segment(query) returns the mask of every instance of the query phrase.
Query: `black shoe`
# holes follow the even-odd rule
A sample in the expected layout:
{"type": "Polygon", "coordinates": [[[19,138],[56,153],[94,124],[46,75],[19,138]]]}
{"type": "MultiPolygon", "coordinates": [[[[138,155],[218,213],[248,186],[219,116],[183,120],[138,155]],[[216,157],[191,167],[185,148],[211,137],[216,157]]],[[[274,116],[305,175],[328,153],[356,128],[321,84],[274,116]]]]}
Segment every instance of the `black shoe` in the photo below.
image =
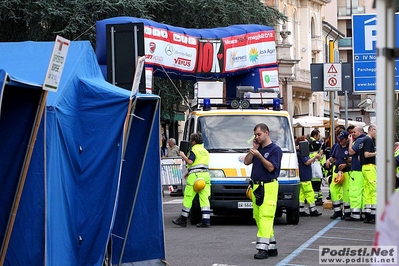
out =
{"type": "Polygon", "coordinates": [[[335,219],[339,217],[343,218],[342,217],[342,213],[338,212],[333,212],[335,213],[331,216],[330,217],[331,219],[335,219]]]}
{"type": "Polygon", "coordinates": [[[354,218],[351,216],[349,217],[348,217],[344,220],[347,221],[361,221],[361,219],[354,218]]]}
{"type": "Polygon", "coordinates": [[[315,200],[315,205],[318,206],[322,206],[323,205],[323,201],[321,200],[317,200],[316,202],[315,200]]]}
{"type": "Polygon", "coordinates": [[[278,256],[278,252],[277,249],[272,249],[270,250],[269,248],[268,252],[268,256],[271,257],[273,257],[278,256]]]}
{"type": "Polygon", "coordinates": [[[308,217],[311,215],[305,212],[300,212],[299,215],[301,217],[308,217]]]}
{"type": "Polygon", "coordinates": [[[187,225],[187,220],[182,218],[182,216],[178,217],[180,218],[174,219],[171,221],[176,225],[178,225],[182,227],[186,227],[187,225]]]}
{"type": "Polygon", "coordinates": [[[310,212],[310,216],[313,217],[317,217],[322,215],[322,213],[321,213],[316,210],[312,212],[310,212]]]}
{"type": "Polygon", "coordinates": [[[257,259],[267,259],[268,257],[268,251],[266,250],[259,250],[257,254],[254,255],[254,258],[257,259]]]}
{"type": "Polygon", "coordinates": [[[197,224],[196,223],[196,227],[201,228],[210,228],[210,224],[205,223],[201,222],[197,224]]]}
{"type": "Polygon", "coordinates": [[[345,220],[350,218],[351,217],[351,213],[347,214],[346,214],[343,216],[344,218],[341,217],[342,220],[345,220]]]}

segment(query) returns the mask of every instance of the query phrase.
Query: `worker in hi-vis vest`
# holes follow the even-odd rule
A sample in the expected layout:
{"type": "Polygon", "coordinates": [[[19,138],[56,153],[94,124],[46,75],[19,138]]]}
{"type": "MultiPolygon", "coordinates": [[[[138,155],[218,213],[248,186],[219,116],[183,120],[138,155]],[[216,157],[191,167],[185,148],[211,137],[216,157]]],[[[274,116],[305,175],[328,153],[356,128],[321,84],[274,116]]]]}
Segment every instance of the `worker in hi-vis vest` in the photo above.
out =
{"type": "Polygon", "coordinates": [[[370,125],[368,129],[368,133],[362,140],[359,147],[359,152],[360,162],[362,166],[362,172],[364,179],[364,198],[365,218],[364,222],[367,223],[375,224],[376,213],[377,197],[377,179],[376,156],[376,146],[375,142],[376,138],[376,125],[370,125]]]}
{"type": "Polygon", "coordinates": [[[350,163],[348,147],[349,145],[349,131],[341,130],[337,137],[339,143],[335,144],[331,152],[330,157],[326,162],[326,167],[333,167],[333,180],[330,185],[331,198],[333,205],[334,214],[329,218],[334,219],[339,217],[343,218],[350,217],[349,190],[349,178],[350,163]],[[342,204],[344,208],[344,217],[342,211],[342,204]]]}
{"type": "Polygon", "coordinates": [[[189,216],[193,200],[197,193],[199,194],[199,198],[202,216],[202,221],[196,225],[197,227],[208,228],[210,227],[210,204],[209,200],[210,194],[210,184],[209,163],[210,157],[208,151],[204,148],[203,143],[202,134],[198,132],[190,134],[191,149],[186,156],[182,150],[179,154],[187,164],[188,170],[187,183],[184,192],[183,206],[180,217],[172,220],[173,223],[182,227],[187,227],[187,219],[189,216]]]}
{"type": "Polygon", "coordinates": [[[362,221],[362,214],[364,191],[364,180],[363,176],[360,162],[358,157],[359,155],[359,145],[365,135],[363,127],[359,126],[353,129],[353,133],[349,137],[349,153],[352,158],[349,183],[349,199],[351,211],[351,216],[345,220],[350,221],[362,221]]]}

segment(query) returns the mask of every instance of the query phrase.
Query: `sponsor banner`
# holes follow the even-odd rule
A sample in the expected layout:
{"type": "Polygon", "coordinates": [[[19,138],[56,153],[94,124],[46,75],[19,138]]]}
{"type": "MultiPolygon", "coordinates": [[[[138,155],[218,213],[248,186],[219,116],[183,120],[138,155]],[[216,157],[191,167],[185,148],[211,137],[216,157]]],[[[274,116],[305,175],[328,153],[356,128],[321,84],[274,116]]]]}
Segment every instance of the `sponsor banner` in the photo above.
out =
{"type": "Polygon", "coordinates": [[[261,31],[223,38],[199,38],[180,33],[173,32],[166,29],[160,29],[150,26],[145,26],[145,56],[147,65],[154,65],[176,70],[187,73],[204,74],[222,74],[264,66],[273,65],[277,64],[275,44],[275,36],[273,30],[265,31],[261,31]]]}
{"type": "Polygon", "coordinates": [[[259,69],[260,75],[260,79],[261,79],[260,83],[263,89],[264,88],[279,88],[279,82],[278,69],[277,67],[273,67],[275,68],[259,69]]]}
{"type": "Polygon", "coordinates": [[[198,57],[196,73],[203,74],[219,74],[223,72],[225,58],[223,45],[221,39],[198,39],[199,45],[198,51],[199,49],[198,57]]]}
{"type": "Polygon", "coordinates": [[[262,31],[260,32],[250,33],[243,35],[230,37],[222,39],[224,44],[225,64],[224,72],[232,72],[257,67],[265,66],[275,64],[277,63],[276,57],[275,40],[274,31],[262,31]]]}
{"type": "Polygon", "coordinates": [[[388,264],[397,265],[397,261],[398,255],[396,246],[380,246],[376,247],[372,246],[319,246],[319,264],[323,264],[336,265],[340,264],[353,265],[370,265],[368,264],[377,265],[386,265],[388,264]]]}
{"type": "Polygon", "coordinates": [[[178,70],[184,72],[193,73],[195,68],[197,53],[197,38],[183,34],[173,32],[163,29],[159,29],[147,26],[145,28],[145,58],[146,64],[159,65],[164,66],[162,67],[178,70]]]}

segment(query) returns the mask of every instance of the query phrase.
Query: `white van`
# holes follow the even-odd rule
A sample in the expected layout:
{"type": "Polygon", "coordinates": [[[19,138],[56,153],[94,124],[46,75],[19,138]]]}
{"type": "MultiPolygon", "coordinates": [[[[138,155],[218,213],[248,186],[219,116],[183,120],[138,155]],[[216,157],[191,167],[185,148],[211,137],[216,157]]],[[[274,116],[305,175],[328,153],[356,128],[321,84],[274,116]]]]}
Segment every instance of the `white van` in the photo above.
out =
{"type": "MultiPolygon", "coordinates": [[[[243,162],[247,153],[252,146],[255,125],[262,122],[269,126],[271,140],[281,147],[283,154],[280,174],[278,178],[279,185],[278,202],[276,216],[280,217],[285,211],[287,224],[297,224],[299,220],[299,187],[300,183],[297,157],[289,114],[285,111],[279,111],[256,109],[212,109],[208,111],[199,110],[191,112],[186,121],[183,139],[188,140],[191,133],[196,132],[201,132],[205,148],[210,152],[211,195],[210,202],[213,215],[228,215],[247,212],[252,212],[252,202],[246,197],[246,190],[249,184],[252,165],[246,166],[243,162]]],[[[191,223],[195,223],[200,215],[199,210],[195,210],[194,204],[192,210],[191,223]]]]}

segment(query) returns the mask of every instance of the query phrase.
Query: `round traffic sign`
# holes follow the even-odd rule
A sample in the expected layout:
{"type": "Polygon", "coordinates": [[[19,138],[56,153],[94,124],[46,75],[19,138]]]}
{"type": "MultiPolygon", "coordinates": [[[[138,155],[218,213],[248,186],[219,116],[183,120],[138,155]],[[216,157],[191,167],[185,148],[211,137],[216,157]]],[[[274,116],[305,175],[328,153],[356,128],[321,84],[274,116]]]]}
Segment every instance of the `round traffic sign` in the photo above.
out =
{"type": "Polygon", "coordinates": [[[336,86],[337,84],[337,79],[334,77],[330,77],[328,80],[328,84],[331,86],[336,86]]]}

